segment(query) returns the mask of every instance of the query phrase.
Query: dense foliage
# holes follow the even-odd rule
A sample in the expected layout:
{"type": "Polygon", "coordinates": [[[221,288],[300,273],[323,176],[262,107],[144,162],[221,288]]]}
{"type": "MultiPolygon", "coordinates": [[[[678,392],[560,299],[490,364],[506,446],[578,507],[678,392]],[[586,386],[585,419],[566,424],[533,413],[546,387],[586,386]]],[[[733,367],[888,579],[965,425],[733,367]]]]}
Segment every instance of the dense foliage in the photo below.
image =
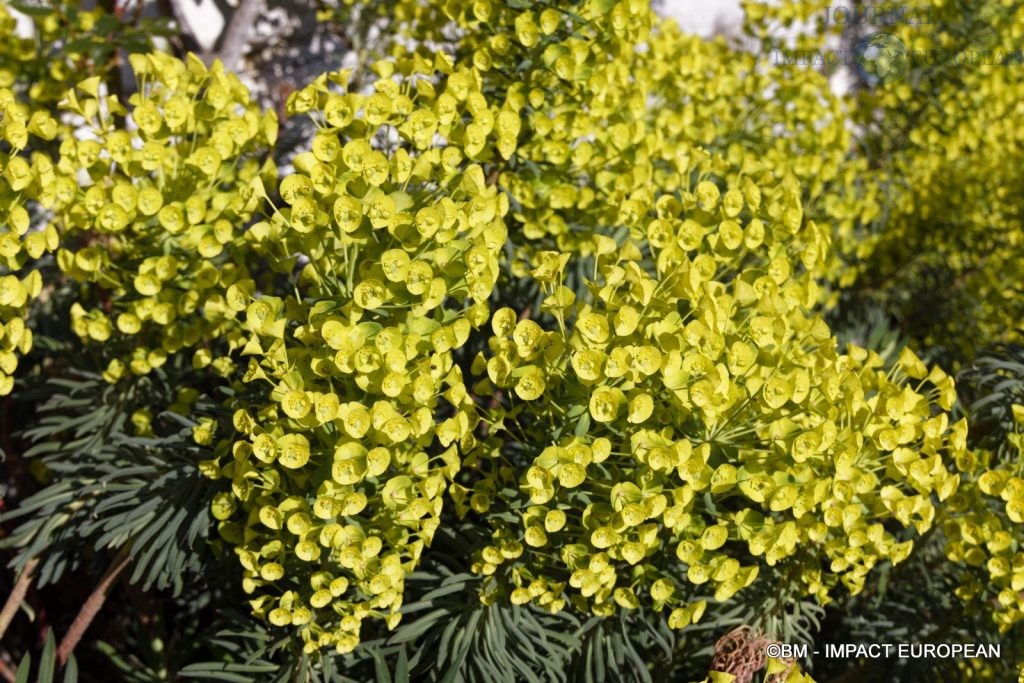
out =
{"type": "MultiPolygon", "coordinates": [[[[284,122],[221,62],[156,49],[167,24],[102,9],[26,7],[36,32],[25,38],[3,8],[0,54],[0,386],[7,479],[2,537],[13,587],[0,626],[15,633],[0,658],[19,657],[18,678],[152,681],[185,678],[292,681],[803,680],[870,674],[877,663],[766,659],[769,642],[1002,642],[1002,660],[900,663],[900,680],[1001,680],[1023,659],[1024,383],[1020,323],[1019,90],[1011,70],[913,69],[907,81],[834,93],[825,74],[763,54],[780,46],[773,23],[813,17],[826,3],[748,4],[748,46],[687,35],[640,0],[527,4],[516,0],[428,2],[323,3],[320,22],[383,35],[353,68],[329,69],[288,96],[284,122]],[[132,600],[139,618],[102,606],[114,590],[132,600]],[[54,584],[64,598],[32,594],[54,584]]],[[[939,23],[893,30],[909,45],[1010,45],[1024,21],[1024,6],[992,0],[962,28],[958,3],[943,3],[939,23]]],[[[820,45],[835,28],[807,23],[791,39],[797,47],[820,45]]]]}

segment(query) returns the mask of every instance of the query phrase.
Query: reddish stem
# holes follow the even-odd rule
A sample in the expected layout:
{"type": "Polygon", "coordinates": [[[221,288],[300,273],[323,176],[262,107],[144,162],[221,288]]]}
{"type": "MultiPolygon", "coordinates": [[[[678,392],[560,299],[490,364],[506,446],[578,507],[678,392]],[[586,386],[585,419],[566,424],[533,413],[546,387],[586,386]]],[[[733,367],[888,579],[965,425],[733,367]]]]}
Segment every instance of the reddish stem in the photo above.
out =
{"type": "Polygon", "coordinates": [[[130,558],[126,550],[123,551],[113,560],[84,604],[58,647],[57,656],[59,665],[63,667],[91,623],[102,607],[115,581],[120,574],[129,564],[130,558]]]}
{"type": "Polygon", "coordinates": [[[38,558],[33,558],[28,562],[20,573],[0,613],[0,640],[2,638],[24,599],[34,576],[34,571],[38,563],[38,558]]]}

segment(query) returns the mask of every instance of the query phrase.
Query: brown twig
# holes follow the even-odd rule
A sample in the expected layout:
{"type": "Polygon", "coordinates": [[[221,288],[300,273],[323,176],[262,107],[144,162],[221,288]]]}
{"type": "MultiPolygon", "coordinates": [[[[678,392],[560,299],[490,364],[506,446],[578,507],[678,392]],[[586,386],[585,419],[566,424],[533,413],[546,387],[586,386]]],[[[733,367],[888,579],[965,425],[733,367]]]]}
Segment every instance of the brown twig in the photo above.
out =
{"type": "Polygon", "coordinates": [[[130,558],[127,549],[123,549],[111,563],[82,607],[58,647],[57,655],[59,666],[64,666],[89,626],[102,607],[113,583],[130,562],[130,558]]]}
{"type": "Polygon", "coordinates": [[[16,683],[16,675],[14,671],[13,672],[5,660],[0,656],[0,678],[3,678],[6,683],[16,683]]]}
{"type": "Polygon", "coordinates": [[[263,8],[263,0],[242,0],[229,18],[229,22],[221,37],[219,53],[215,55],[221,60],[226,70],[236,70],[247,45],[256,22],[263,8]]]}
{"type": "Polygon", "coordinates": [[[24,599],[33,579],[35,569],[38,563],[38,558],[32,558],[21,571],[0,613],[0,640],[2,638],[24,599]]]}

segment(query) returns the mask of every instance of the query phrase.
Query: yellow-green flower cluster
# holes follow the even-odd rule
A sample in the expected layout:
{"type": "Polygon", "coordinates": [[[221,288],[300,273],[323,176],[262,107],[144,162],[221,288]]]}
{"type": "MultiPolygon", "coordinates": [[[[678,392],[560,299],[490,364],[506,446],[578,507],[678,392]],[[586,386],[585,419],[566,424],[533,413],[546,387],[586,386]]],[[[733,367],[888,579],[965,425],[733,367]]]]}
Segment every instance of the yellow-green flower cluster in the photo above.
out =
{"type": "Polygon", "coordinates": [[[64,107],[82,119],[89,136],[65,136],[60,147],[53,224],[62,236],[56,262],[65,274],[83,285],[83,295],[70,312],[72,328],[84,341],[103,343],[121,340],[120,353],[111,359],[106,375],[113,382],[127,372],[144,374],[164,363],[168,355],[186,348],[195,349],[194,363],[200,368],[212,362],[220,374],[229,372],[232,361],[210,345],[225,340],[230,348],[243,342],[237,315],[244,311],[253,286],[248,267],[249,240],[244,229],[256,205],[250,185],[261,176],[273,177],[273,165],[261,167],[260,153],[275,141],[277,124],[272,113],[263,114],[250,101],[246,88],[217,62],[209,70],[193,55],[186,63],[156,52],[150,56],[132,55],[130,59],[141,89],[125,105],[103,91],[98,78],[89,79],[70,92],[64,107]],[[121,123],[129,115],[134,126],[121,123]]]}
{"type": "MultiPolygon", "coordinates": [[[[248,311],[249,383],[268,381],[276,403],[237,415],[236,426],[251,437],[234,445],[235,462],[224,469],[249,519],[245,530],[226,523],[225,535],[247,538],[240,551],[254,592],[288,574],[279,558],[310,563],[308,589],[258,597],[253,606],[277,623],[298,624],[309,646],[355,647],[360,619],[373,613],[394,620],[401,593],[393,578],[413,565],[419,551],[405,531],[389,531],[404,512],[389,486],[403,488],[427,516],[459,467],[445,461],[435,491],[421,482],[437,473],[395,453],[398,437],[415,450],[435,437],[434,409],[422,414],[423,429],[386,433],[420,403],[395,402],[414,379],[397,377],[409,364],[407,310],[429,319],[435,307],[401,284],[417,262],[384,238],[418,234],[422,198],[410,189],[392,192],[405,167],[427,167],[409,183],[445,196],[454,177],[492,192],[514,223],[521,277],[526,263],[547,296],[539,323],[506,308],[493,313],[491,349],[474,363],[476,396],[505,392],[511,408],[492,411],[486,445],[469,434],[477,418],[460,377],[431,391],[455,391],[451,409],[470,426],[449,437],[437,426],[440,445],[491,470],[471,486],[450,485],[457,508],[485,514],[496,525],[493,542],[478,552],[476,569],[490,577],[485,601],[503,595],[556,610],[568,605],[602,614],[648,600],[679,628],[699,618],[704,608],[692,586],[711,582],[724,600],[755,580],[760,567],[791,563],[809,592],[824,601],[840,579],[855,592],[879,560],[901,561],[910,551],[882,523],[889,518],[921,534],[933,524],[932,494],[947,498],[958,486],[949,456],[963,449],[963,424],[948,426],[953,383],[910,355],[896,372],[884,373],[878,356],[855,348],[840,356],[826,323],[809,311],[821,297],[814,278],[829,264],[831,236],[803,210],[842,169],[843,152],[822,157],[820,143],[843,148],[847,141],[835,101],[787,107],[820,82],[810,78],[775,100],[753,85],[743,106],[728,108],[726,87],[704,94],[710,81],[741,82],[746,71],[707,74],[715,56],[691,57],[693,44],[668,26],[652,35],[646,2],[586,2],[564,12],[494,3],[443,6],[450,19],[468,30],[452,61],[417,48],[393,65],[380,63],[375,93],[333,92],[327,81],[345,88],[345,74],[323,79],[293,96],[292,110],[313,112],[322,129],[280,189],[286,206],[254,229],[256,247],[284,270],[296,254],[305,258],[296,299],[256,296],[248,311]],[[724,142],[696,115],[711,102],[732,123],[767,102],[771,111],[739,140],[724,142]],[[562,282],[567,265],[589,255],[596,260],[589,298],[579,301],[562,282]],[[344,550],[368,559],[329,576],[311,571],[344,550]],[[356,363],[371,342],[375,358],[402,347],[407,358],[398,368],[356,363]],[[783,141],[766,147],[766,134],[780,119],[791,124],[783,141]],[[344,446],[363,429],[385,433],[366,445],[344,446]],[[333,419],[359,426],[314,438],[333,419]],[[321,505],[325,523],[314,522],[316,502],[328,495],[339,500],[321,505]],[[501,522],[509,505],[520,512],[522,525],[501,522]],[[412,221],[408,232],[391,227],[395,213],[412,221]],[[805,128],[818,119],[828,122],[818,139],[805,128]],[[507,501],[499,491],[518,486],[523,497],[507,501]],[[396,315],[398,335],[379,343],[396,315]],[[509,453],[517,448],[529,454],[522,468],[509,453]],[[409,80],[431,66],[445,75],[409,80]],[[667,87],[673,101],[649,99],[667,87]],[[391,536],[363,550],[366,537],[391,536]],[[651,63],[662,82],[645,79],[651,63]],[[321,479],[302,478],[311,466],[321,479]]],[[[485,309],[473,306],[455,343],[430,341],[444,354],[488,318],[485,309]]],[[[488,292],[497,274],[497,262],[486,264],[488,292]]],[[[481,300],[467,279],[459,294],[481,300]]],[[[220,513],[227,520],[236,504],[226,498],[220,513]]]]}
{"type": "Polygon", "coordinates": [[[101,8],[80,9],[75,2],[53,2],[61,10],[30,15],[33,36],[18,32],[18,22],[9,10],[9,3],[0,1],[0,87],[8,88],[18,96],[23,96],[37,106],[53,106],[82,78],[81,69],[83,62],[81,51],[61,50],[56,55],[40,49],[40,46],[51,46],[59,42],[89,36],[104,13],[101,8]]]}
{"type": "Polygon", "coordinates": [[[16,100],[14,94],[8,88],[0,88],[0,259],[0,385],[0,395],[7,395],[12,390],[19,354],[27,353],[32,344],[32,331],[26,327],[25,316],[30,300],[39,296],[43,286],[42,276],[33,266],[34,260],[58,247],[58,235],[52,227],[39,230],[32,229],[32,212],[51,207],[55,200],[52,188],[58,173],[47,156],[25,152],[31,139],[50,140],[56,135],[56,122],[45,112],[33,111],[16,100]]]}
{"type": "Polygon", "coordinates": [[[636,115],[643,107],[647,85],[635,59],[637,46],[648,38],[652,16],[646,2],[603,2],[573,3],[571,9],[522,7],[514,3],[485,2],[486,12],[474,7],[458,17],[472,38],[461,47],[468,60],[509,97],[525,101],[515,163],[499,164],[499,183],[514,202],[517,227],[512,239],[529,254],[537,243],[569,251],[588,247],[595,226],[614,218],[619,205],[628,211],[631,192],[649,185],[652,178],[647,146],[649,129],[636,115]],[[482,30],[484,23],[498,27],[493,36],[482,30]],[[517,68],[524,63],[532,68],[517,68]]]}
{"type": "Polygon", "coordinates": [[[592,301],[579,301],[560,281],[576,254],[538,251],[533,275],[545,293],[546,325],[501,308],[493,317],[490,353],[478,356],[473,371],[488,375],[473,390],[479,395],[506,391],[510,407],[488,415],[508,454],[518,448],[536,454],[526,468],[499,466],[472,488],[454,493],[496,523],[493,544],[480,550],[475,569],[488,577],[488,591],[559,610],[565,603],[603,615],[644,602],[657,610],[671,608],[670,625],[683,628],[704,611],[693,586],[712,585],[717,600],[726,600],[756,579],[760,568],[787,562],[809,593],[825,603],[837,581],[856,593],[877,562],[904,560],[913,543],[896,539],[886,521],[923,535],[935,521],[933,495],[944,501],[959,486],[953,458],[965,450],[966,423],[949,426],[948,413],[956,396],[951,378],[907,352],[888,373],[877,354],[854,347],[840,355],[827,324],[809,311],[815,301],[813,281],[794,266],[798,254],[813,254],[822,237],[812,222],[802,220],[798,194],[788,182],[761,187],[749,177],[745,192],[710,170],[723,160],[711,159],[693,167],[694,186],[683,180],[639,211],[631,238],[594,237],[597,276],[588,283],[592,301]],[[517,485],[521,501],[491,501],[494,491],[517,485]],[[520,525],[505,524],[497,505],[519,510],[520,525]]]}
{"type": "Polygon", "coordinates": [[[128,88],[129,84],[123,81],[122,61],[127,53],[142,53],[152,50],[156,34],[168,35],[168,22],[158,16],[152,17],[106,3],[84,3],[73,0],[46,0],[42,2],[15,2],[0,0],[0,87],[10,89],[18,99],[55,114],[67,91],[86,78],[98,76],[119,88],[128,88]]]}
{"type": "Polygon", "coordinates": [[[965,474],[961,490],[951,498],[943,512],[941,522],[947,559],[963,568],[962,583],[956,590],[956,595],[966,602],[984,601],[985,607],[1004,633],[1024,618],[1024,554],[1018,544],[1024,521],[1024,482],[1019,465],[1024,456],[1024,406],[1014,404],[1012,408],[1016,431],[1005,436],[1018,453],[1014,461],[992,466],[990,453],[982,450],[964,453],[961,464],[965,474]]]}
{"type": "Polygon", "coordinates": [[[821,279],[845,287],[855,274],[845,261],[863,257],[871,250],[872,238],[857,227],[874,218],[879,210],[877,197],[881,189],[872,184],[862,189],[858,181],[868,172],[867,159],[850,153],[852,141],[848,123],[849,105],[833,93],[827,78],[813,69],[790,63],[771,50],[753,51],[732,46],[723,39],[708,40],[683,34],[675,22],[661,21],[651,40],[651,55],[641,55],[653,78],[645,90],[656,94],[659,107],[651,109],[651,129],[668,138],[657,142],[674,146],[687,141],[724,154],[735,165],[743,167],[751,157],[772,169],[783,169],[797,178],[809,217],[826,226],[833,245],[814,274],[821,279]]]}
{"type": "Polygon", "coordinates": [[[283,204],[249,231],[250,248],[275,270],[293,275],[295,295],[276,297],[250,289],[244,294],[247,368],[234,426],[239,436],[221,473],[231,479],[231,489],[213,507],[224,537],[235,543],[254,610],[274,624],[294,626],[309,651],[329,645],[346,652],[358,644],[362,619],[383,617],[392,628],[399,621],[405,575],[413,569],[439,524],[444,495],[465,454],[475,449],[478,414],[452,354],[490,317],[487,303],[498,276],[498,255],[505,244],[508,203],[473,160],[505,109],[489,106],[472,74],[439,55],[432,63],[419,58],[380,63],[373,93],[349,92],[346,72],[325,75],[290,98],[291,112],[308,114],[318,126],[311,148],[294,157],[295,172],[283,178],[278,189],[283,204]]]}
{"type": "Polygon", "coordinates": [[[1024,161],[1024,134],[1014,122],[1020,116],[1024,87],[1019,76],[1019,38],[1024,32],[1024,11],[993,0],[971,10],[978,29],[964,36],[957,23],[964,21],[963,10],[950,3],[936,8],[933,3],[909,3],[934,13],[932,24],[900,27],[896,34],[909,49],[929,54],[934,50],[948,50],[962,60],[965,51],[980,51],[1011,62],[993,66],[977,63],[940,62],[937,66],[918,65],[920,84],[872,92],[865,103],[897,120],[907,108],[916,116],[905,146],[892,156],[875,182],[908,189],[896,193],[884,233],[867,267],[867,284],[890,277],[898,283],[924,280],[923,289],[934,288],[939,296],[955,304],[947,317],[936,321],[918,315],[912,332],[920,345],[938,346],[957,361],[972,358],[977,334],[990,343],[1020,338],[1014,329],[1024,316],[1019,288],[1012,286],[1024,277],[1021,267],[1024,235],[1020,220],[1020,198],[1024,189],[1019,171],[1024,161]],[[922,104],[916,91],[924,87],[930,92],[928,104],[922,104]],[[938,284],[927,276],[937,268],[944,272],[938,284]]]}
{"type": "MultiPolygon", "coordinates": [[[[886,85],[855,88],[846,98],[852,122],[861,132],[858,144],[871,159],[871,167],[855,173],[852,165],[824,206],[848,222],[836,222],[836,255],[843,260],[841,283],[865,290],[903,321],[902,329],[918,346],[936,349],[951,368],[973,357],[978,337],[994,344],[1019,338],[1018,323],[1024,316],[1019,287],[1024,239],[1020,221],[1020,198],[1024,189],[1019,171],[1024,161],[1024,138],[1018,121],[1024,89],[1020,76],[1019,37],[1024,34],[1024,9],[1011,3],[989,0],[975,3],[968,12],[958,3],[911,0],[899,6],[900,16],[927,18],[883,27],[903,43],[911,59],[910,71],[900,80],[886,85]],[[840,210],[843,196],[855,203],[840,210]]],[[[843,24],[821,22],[835,6],[828,0],[803,0],[779,3],[747,2],[750,30],[767,40],[771,27],[807,21],[793,46],[817,51],[843,24]]]]}
{"type": "MultiPolygon", "coordinates": [[[[724,43],[683,34],[674,22],[657,19],[646,2],[580,2],[568,7],[521,7],[516,3],[489,2],[446,6],[451,18],[467,32],[456,53],[496,90],[496,96],[521,103],[521,119],[508,134],[519,138],[511,160],[501,139],[494,159],[501,189],[509,194],[517,224],[511,233],[520,258],[528,259],[536,247],[591,254],[593,234],[602,234],[608,225],[636,226],[636,218],[651,206],[650,188],[676,189],[681,175],[707,152],[719,152],[743,175],[755,176],[768,167],[772,173],[791,174],[799,183],[795,190],[805,205],[815,207],[809,218],[829,218],[842,234],[853,231],[854,219],[871,212],[871,201],[841,191],[864,167],[848,158],[850,141],[845,112],[821,75],[790,65],[777,65],[724,43]]],[[[808,255],[818,277],[841,278],[827,240],[808,255]]],[[[517,259],[514,272],[524,273],[517,259]]]]}

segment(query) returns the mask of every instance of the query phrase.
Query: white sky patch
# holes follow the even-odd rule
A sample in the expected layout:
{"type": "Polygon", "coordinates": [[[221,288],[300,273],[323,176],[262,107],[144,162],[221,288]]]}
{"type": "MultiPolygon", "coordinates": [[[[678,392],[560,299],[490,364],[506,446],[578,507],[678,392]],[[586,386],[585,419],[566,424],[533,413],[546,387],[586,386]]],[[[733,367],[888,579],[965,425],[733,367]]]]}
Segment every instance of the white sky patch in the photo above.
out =
{"type": "Polygon", "coordinates": [[[225,19],[216,6],[214,0],[189,1],[181,3],[183,23],[193,32],[193,36],[202,48],[206,51],[212,50],[225,25],[225,19]]]}
{"type": "Polygon", "coordinates": [[[739,0],[664,0],[658,10],[665,16],[674,18],[684,30],[703,36],[711,36],[716,25],[725,24],[738,25],[742,20],[743,15],[739,0]]]}

